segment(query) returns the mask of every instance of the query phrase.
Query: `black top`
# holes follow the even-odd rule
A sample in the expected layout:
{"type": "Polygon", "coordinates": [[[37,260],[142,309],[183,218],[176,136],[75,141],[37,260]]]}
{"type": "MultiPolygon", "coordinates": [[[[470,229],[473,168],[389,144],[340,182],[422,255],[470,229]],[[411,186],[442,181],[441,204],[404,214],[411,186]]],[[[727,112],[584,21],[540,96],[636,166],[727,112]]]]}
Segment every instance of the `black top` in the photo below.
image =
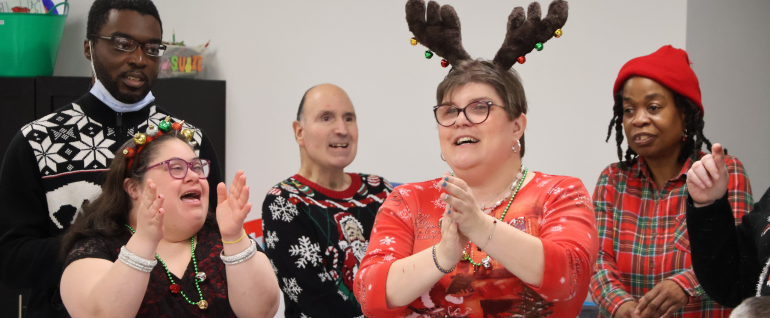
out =
{"type": "Polygon", "coordinates": [[[289,178],[275,185],[268,193],[263,203],[262,212],[266,255],[271,259],[284,295],[285,318],[326,317],[349,318],[364,316],[353,292],[353,282],[368,245],[376,215],[382,203],[393,189],[388,181],[376,175],[349,173],[352,183],[345,191],[335,191],[324,188],[298,175],[289,178]]]}
{"type": "MultiPolygon", "coordinates": [[[[204,227],[198,234],[195,255],[197,262],[198,272],[206,273],[206,279],[198,285],[204,298],[210,306],[204,310],[187,302],[181,294],[173,294],[169,289],[171,284],[165,269],[159,261],[151,273],[148,286],[137,317],[235,317],[229,302],[225,266],[219,255],[223,249],[220,235],[218,231],[208,230],[204,227]]],[[[125,234],[115,238],[97,237],[91,237],[80,240],[74,245],[65,262],[65,267],[74,261],[86,258],[97,258],[115,262],[118,258],[122,246],[126,245],[131,236],[127,228],[125,234]]],[[[197,302],[201,299],[194,283],[195,275],[195,270],[191,259],[182,278],[171,275],[189,300],[197,302]]],[[[257,244],[258,251],[262,251],[257,244]]]]}
{"type": "MultiPolygon", "coordinates": [[[[88,92],[75,102],[24,126],[14,137],[6,153],[0,172],[0,282],[12,288],[31,288],[30,298],[27,308],[30,317],[69,317],[59,297],[58,286],[62,271],[62,263],[59,257],[60,237],[78,215],[83,201],[94,198],[101,190],[103,175],[119,147],[137,132],[144,132],[149,122],[155,124],[170,113],[152,103],[137,112],[117,113],[88,92]]],[[[197,128],[194,137],[200,146],[200,157],[212,160],[212,168],[207,181],[214,186],[223,179],[212,143],[197,128]]],[[[210,191],[210,209],[214,210],[217,202],[216,191],[210,191]]],[[[195,128],[185,123],[185,128],[195,128]]]]}
{"type": "Polygon", "coordinates": [[[770,296],[770,281],[768,281],[768,272],[770,268],[770,188],[756,204],[751,212],[743,216],[741,223],[736,226],[730,205],[726,196],[707,206],[699,208],[694,207],[691,197],[688,196],[687,209],[687,224],[692,252],[692,265],[698,280],[708,295],[720,304],[729,307],[736,307],[746,298],[757,296],[770,296]]]}

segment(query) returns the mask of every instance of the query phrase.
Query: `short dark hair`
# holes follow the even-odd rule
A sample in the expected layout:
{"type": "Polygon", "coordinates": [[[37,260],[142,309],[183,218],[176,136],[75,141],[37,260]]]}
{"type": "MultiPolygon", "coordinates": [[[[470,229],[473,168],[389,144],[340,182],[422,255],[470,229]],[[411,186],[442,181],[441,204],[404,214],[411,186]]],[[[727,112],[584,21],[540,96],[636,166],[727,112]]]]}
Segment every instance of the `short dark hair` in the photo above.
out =
{"type": "Polygon", "coordinates": [[[303,117],[304,113],[304,106],[306,97],[309,91],[316,87],[317,85],[308,89],[303,95],[298,109],[297,114],[296,120],[299,121],[301,121],[303,117]]]}
{"type": "Polygon", "coordinates": [[[94,34],[98,34],[106,23],[110,12],[112,9],[121,10],[132,10],[144,15],[154,16],[160,25],[161,29],[161,36],[163,32],[162,22],[156,7],[151,0],[96,0],[92,5],[89,12],[87,24],[86,37],[90,40],[94,34]]]}
{"type": "MultiPolygon", "coordinates": [[[[436,96],[437,104],[441,104],[444,97],[453,92],[458,87],[470,83],[480,83],[487,84],[493,87],[503,102],[503,107],[510,121],[517,119],[522,114],[526,114],[528,109],[527,102],[521,79],[518,73],[513,69],[504,69],[489,61],[481,59],[467,60],[462,61],[452,68],[446,77],[438,86],[436,96]]],[[[525,139],[523,133],[520,140],[520,154],[523,159],[525,151],[525,139]]]]}

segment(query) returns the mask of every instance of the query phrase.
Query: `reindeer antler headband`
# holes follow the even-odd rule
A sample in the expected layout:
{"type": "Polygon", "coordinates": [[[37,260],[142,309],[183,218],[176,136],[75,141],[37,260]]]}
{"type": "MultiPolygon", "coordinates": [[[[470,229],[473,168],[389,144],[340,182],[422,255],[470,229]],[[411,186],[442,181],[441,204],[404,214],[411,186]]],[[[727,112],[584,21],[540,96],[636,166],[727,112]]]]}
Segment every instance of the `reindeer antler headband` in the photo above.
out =
{"type": "MultiPolygon", "coordinates": [[[[495,56],[492,62],[504,70],[510,69],[516,62],[523,64],[526,60],[524,56],[534,49],[543,50],[543,44],[552,37],[560,37],[562,33],[561,29],[566,22],[568,15],[568,5],[566,1],[556,0],[550,4],[546,17],[541,20],[541,11],[539,3],[533,2],[528,6],[526,18],[522,7],[516,7],[509,16],[506,35],[502,46],[495,56]]],[[[406,19],[410,30],[414,36],[411,40],[411,44],[415,46],[418,42],[430,49],[425,52],[425,57],[429,59],[433,56],[433,52],[442,57],[442,66],[446,67],[450,64],[455,65],[464,60],[471,60],[470,56],[462,46],[460,22],[456,12],[452,6],[446,5],[441,6],[434,1],[428,1],[427,10],[423,0],[408,0],[406,6],[406,19]]]]}

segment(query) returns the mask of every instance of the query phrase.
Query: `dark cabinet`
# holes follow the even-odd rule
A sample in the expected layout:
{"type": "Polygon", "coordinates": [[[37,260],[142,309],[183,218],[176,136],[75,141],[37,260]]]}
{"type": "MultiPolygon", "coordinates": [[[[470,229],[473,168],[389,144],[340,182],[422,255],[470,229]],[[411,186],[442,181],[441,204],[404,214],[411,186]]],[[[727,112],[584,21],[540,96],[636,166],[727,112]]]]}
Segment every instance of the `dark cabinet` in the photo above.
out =
{"type": "MultiPolygon", "coordinates": [[[[42,117],[82,96],[90,90],[91,79],[87,77],[47,77],[25,78],[0,78],[0,161],[4,156],[10,141],[23,125],[42,117]]],[[[225,168],[225,115],[226,81],[217,81],[182,79],[157,79],[152,91],[158,104],[176,116],[189,122],[202,129],[214,145],[223,173],[225,168]]],[[[0,317],[19,317],[21,303],[25,302],[26,294],[19,290],[12,290],[0,285],[0,317]]]]}

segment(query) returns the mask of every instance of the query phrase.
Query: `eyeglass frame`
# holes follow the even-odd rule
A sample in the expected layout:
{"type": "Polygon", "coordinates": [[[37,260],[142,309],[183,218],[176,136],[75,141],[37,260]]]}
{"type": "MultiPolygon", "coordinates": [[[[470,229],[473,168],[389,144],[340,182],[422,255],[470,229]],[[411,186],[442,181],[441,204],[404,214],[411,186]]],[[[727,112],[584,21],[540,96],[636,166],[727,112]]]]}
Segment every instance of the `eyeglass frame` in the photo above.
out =
{"type": "MultiPolygon", "coordinates": [[[[140,174],[149,171],[149,170],[162,165],[166,165],[168,173],[172,178],[182,180],[186,178],[188,171],[193,170],[192,164],[195,162],[188,162],[182,158],[174,157],[169,159],[148,167],[135,173],[140,174]],[[174,160],[180,160],[186,163],[187,169],[186,168],[182,177],[178,178],[173,175],[170,168],[169,163],[174,160]]],[[[211,165],[211,161],[206,159],[196,158],[196,159],[201,161],[201,168],[204,164],[209,166],[209,172],[204,176],[202,176],[196,172],[195,173],[202,179],[206,179],[210,173],[211,165]]]]}
{"type": "Polygon", "coordinates": [[[112,42],[114,47],[119,50],[123,52],[134,52],[136,49],[141,47],[142,52],[147,55],[151,57],[160,57],[164,54],[168,47],[162,43],[148,42],[143,43],[136,40],[128,36],[120,35],[113,35],[109,36],[94,34],[91,37],[99,39],[108,40],[112,42]],[[131,41],[137,43],[136,47],[132,50],[129,51],[118,48],[116,44],[115,37],[124,38],[131,41]],[[144,48],[146,44],[159,44],[159,55],[153,55],[147,52],[144,48]]]}
{"type": "Polygon", "coordinates": [[[439,125],[445,127],[452,127],[456,122],[461,112],[465,116],[468,121],[474,124],[480,124],[484,122],[488,119],[489,115],[491,112],[491,106],[497,106],[503,108],[505,107],[500,105],[495,104],[491,101],[480,101],[474,101],[462,108],[459,108],[452,104],[444,104],[433,106],[434,118],[439,125]],[[486,103],[489,108],[488,109],[487,114],[484,119],[477,123],[471,121],[467,115],[466,110],[469,106],[478,103],[486,103]],[[438,118],[437,110],[441,107],[446,107],[444,106],[449,106],[459,110],[455,119],[451,124],[445,125],[441,124],[438,118]]]}

